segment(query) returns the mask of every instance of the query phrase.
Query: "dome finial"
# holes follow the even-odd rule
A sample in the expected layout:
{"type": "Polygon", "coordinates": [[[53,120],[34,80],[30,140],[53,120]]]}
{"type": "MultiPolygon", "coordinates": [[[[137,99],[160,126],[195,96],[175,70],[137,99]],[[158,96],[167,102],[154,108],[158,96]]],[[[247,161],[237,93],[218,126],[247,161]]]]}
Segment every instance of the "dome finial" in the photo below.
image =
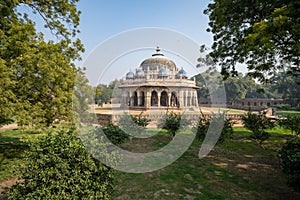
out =
{"type": "Polygon", "coordinates": [[[156,51],[153,55],[152,53],[152,56],[163,56],[165,55],[160,52],[160,48],[158,44],[157,46],[156,51]]]}
{"type": "Polygon", "coordinates": [[[160,52],[160,48],[158,44],[157,46],[156,51],[158,54],[160,52]]]}

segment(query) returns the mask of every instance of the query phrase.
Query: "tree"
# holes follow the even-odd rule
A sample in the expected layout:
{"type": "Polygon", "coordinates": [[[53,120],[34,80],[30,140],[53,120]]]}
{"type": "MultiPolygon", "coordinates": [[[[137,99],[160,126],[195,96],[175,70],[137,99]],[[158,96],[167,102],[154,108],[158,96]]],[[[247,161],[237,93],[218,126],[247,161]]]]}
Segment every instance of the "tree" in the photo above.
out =
{"type": "Polygon", "coordinates": [[[143,131],[144,131],[146,127],[150,122],[151,120],[146,117],[147,116],[143,116],[143,112],[141,112],[138,116],[130,115],[126,113],[120,117],[118,123],[123,130],[128,134],[132,135],[137,136],[141,135],[143,131]]]}
{"type": "Polygon", "coordinates": [[[282,98],[288,101],[295,106],[300,106],[300,79],[286,72],[278,72],[277,74],[272,77],[271,78],[272,84],[270,85],[270,89],[274,91],[280,99],[281,98],[282,98]]]}
{"type": "Polygon", "coordinates": [[[217,143],[222,143],[227,139],[232,139],[233,135],[233,132],[232,123],[230,119],[226,118],[226,112],[212,113],[211,114],[209,117],[205,117],[203,113],[201,112],[199,116],[199,120],[197,126],[193,127],[193,128],[196,132],[196,139],[199,141],[203,141],[205,138],[209,128],[211,124],[211,122],[215,121],[217,123],[223,122],[224,120],[224,124],[220,135],[217,143]]]}
{"type": "Polygon", "coordinates": [[[226,78],[231,74],[237,75],[236,67],[239,63],[246,64],[249,71],[250,76],[264,82],[268,82],[270,77],[279,69],[284,69],[294,75],[299,77],[300,71],[299,67],[300,61],[300,50],[299,46],[300,36],[300,26],[299,22],[300,14],[300,2],[297,0],[288,0],[284,1],[278,0],[250,0],[246,1],[242,0],[214,0],[203,13],[209,15],[209,25],[208,32],[212,32],[214,41],[212,46],[212,50],[209,54],[213,62],[219,64],[222,68],[221,74],[226,78]]]}
{"type": "Polygon", "coordinates": [[[95,89],[95,103],[96,103],[101,106],[104,103],[106,103],[110,101],[112,95],[113,89],[112,89],[106,85],[104,84],[99,84],[95,89]]]}
{"type": "Polygon", "coordinates": [[[74,37],[78,31],[77,27],[79,24],[79,12],[76,7],[77,0],[71,1],[37,1],[33,0],[25,1],[5,1],[0,4],[0,59],[1,81],[6,83],[1,84],[0,105],[0,123],[6,123],[14,120],[20,125],[50,126],[55,120],[62,121],[70,121],[72,117],[72,94],[76,72],[73,61],[80,58],[79,52],[84,50],[80,41],[74,37]],[[44,20],[46,27],[56,36],[57,41],[45,41],[42,33],[37,33],[34,22],[28,17],[27,13],[18,12],[18,5],[27,6],[44,20]]]}
{"type": "Polygon", "coordinates": [[[228,77],[226,80],[222,81],[222,77],[218,71],[214,69],[215,70],[209,70],[201,74],[196,75],[196,84],[201,87],[198,91],[199,97],[209,98],[210,94],[212,94],[216,96],[220,89],[223,83],[226,94],[226,100],[229,104],[233,102],[238,99],[249,98],[257,98],[274,97],[265,86],[261,84],[256,83],[254,80],[250,79],[248,75],[243,76],[243,74],[239,73],[234,77],[228,77]],[[207,84],[211,85],[209,90],[207,84]]]}
{"type": "Polygon", "coordinates": [[[234,77],[229,77],[226,81],[225,79],[224,83],[226,94],[227,103],[231,103],[239,99],[244,99],[247,93],[247,84],[245,84],[244,79],[242,74],[238,74],[238,76],[234,77]]]}
{"type": "Polygon", "coordinates": [[[255,113],[248,112],[245,116],[242,116],[242,121],[244,126],[252,132],[251,138],[252,138],[257,141],[261,144],[270,137],[269,133],[265,131],[265,129],[274,128],[275,124],[274,123],[271,119],[266,117],[264,113],[255,114],[255,113]]]}
{"type": "Polygon", "coordinates": [[[285,117],[287,118],[282,119],[279,121],[279,125],[287,129],[290,129],[292,132],[293,133],[297,134],[295,135],[300,135],[300,115],[298,114],[289,114],[285,117]]]}
{"type": "Polygon", "coordinates": [[[94,92],[93,87],[88,84],[88,82],[89,82],[84,73],[82,69],[77,69],[77,74],[74,88],[73,93],[73,114],[75,122],[76,123],[81,123],[79,122],[87,123],[91,123],[96,120],[92,118],[95,117],[93,114],[89,113],[90,107],[88,106],[94,103],[94,92]]]}
{"type": "Polygon", "coordinates": [[[157,124],[158,128],[160,128],[170,131],[168,132],[172,134],[172,137],[175,137],[176,133],[179,129],[181,127],[185,127],[189,125],[190,123],[191,122],[186,119],[182,118],[181,114],[180,113],[176,113],[172,111],[170,112],[168,111],[164,120],[157,124]]]}

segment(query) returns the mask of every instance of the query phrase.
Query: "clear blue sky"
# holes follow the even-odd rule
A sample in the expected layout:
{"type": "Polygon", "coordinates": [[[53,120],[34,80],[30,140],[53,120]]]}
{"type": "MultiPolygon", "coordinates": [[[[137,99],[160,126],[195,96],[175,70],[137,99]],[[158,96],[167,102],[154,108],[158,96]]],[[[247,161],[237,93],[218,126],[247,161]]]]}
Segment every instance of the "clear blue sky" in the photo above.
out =
{"type": "Polygon", "coordinates": [[[80,37],[86,49],[86,54],[90,52],[95,46],[110,37],[124,31],[137,28],[146,27],[159,27],[171,29],[182,33],[190,37],[200,44],[206,44],[210,45],[212,41],[212,35],[206,32],[206,28],[208,27],[208,16],[203,14],[203,10],[207,7],[209,0],[95,0],[83,0],[78,4],[78,8],[82,11],[80,28],[81,32],[80,37]]]}
{"type": "MultiPolygon", "coordinates": [[[[203,10],[207,7],[209,0],[150,0],[112,0],[106,1],[102,0],[98,1],[86,0],[82,0],[78,5],[78,9],[82,11],[80,28],[81,32],[79,36],[87,51],[83,55],[83,61],[78,63],[78,65],[82,65],[84,61],[94,48],[109,38],[122,32],[137,28],[150,27],[154,27],[170,29],[181,33],[191,38],[200,45],[205,44],[209,46],[212,42],[212,35],[206,32],[208,25],[208,16],[203,14],[203,10]]],[[[120,75],[116,76],[111,73],[105,75],[106,80],[102,81],[108,83],[108,79],[120,78],[120,75]]],[[[89,78],[94,75],[88,70],[87,75],[89,78]]],[[[128,64],[132,70],[133,65],[128,64]]],[[[142,62],[139,58],[137,62],[142,62]]],[[[126,71],[122,71],[123,75],[126,71]]],[[[94,84],[94,81],[90,81],[94,84]]]]}
{"type": "MultiPolygon", "coordinates": [[[[82,61],[75,62],[79,66],[84,66],[88,68],[90,66],[85,66],[85,61],[97,46],[113,36],[126,31],[146,27],[154,27],[158,28],[169,29],[180,32],[195,41],[199,46],[203,44],[210,46],[212,42],[212,35],[206,32],[208,25],[208,17],[202,13],[210,1],[211,0],[81,0],[78,4],[78,9],[82,12],[81,16],[81,20],[79,28],[81,32],[78,36],[81,40],[86,50],[82,55],[82,61]]],[[[128,60],[123,62],[125,62],[123,71],[119,71],[119,74],[111,73],[106,74],[106,80],[102,81],[106,83],[116,78],[121,78],[120,74],[124,75],[129,68],[133,69],[138,66],[141,61],[152,54],[148,52],[147,56],[138,58],[135,61],[132,55],[131,58],[132,63],[128,60]]],[[[49,33],[42,28],[42,21],[39,16],[33,15],[34,19],[37,23],[37,29],[46,32],[45,37],[47,39],[51,39],[49,33]]],[[[95,81],[100,75],[87,70],[87,74],[91,84],[95,85],[95,81]]],[[[24,9],[30,12],[28,8],[23,8],[24,9]]],[[[161,46],[162,50],[165,47],[161,46]]]]}

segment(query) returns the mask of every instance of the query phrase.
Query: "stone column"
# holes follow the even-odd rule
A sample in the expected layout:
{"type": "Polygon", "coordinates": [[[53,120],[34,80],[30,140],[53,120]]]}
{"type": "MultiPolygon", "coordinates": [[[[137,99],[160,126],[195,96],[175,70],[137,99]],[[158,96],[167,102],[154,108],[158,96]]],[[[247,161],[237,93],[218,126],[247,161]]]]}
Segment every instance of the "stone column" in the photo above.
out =
{"type": "Polygon", "coordinates": [[[162,106],[160,105],[160,101],[161,93],[159,92],[157,92],[158,100],[158,107],[162,106]]]}
{"type": "Polygon", "coordinates": [[[151,106],[151,95],[150,91],[147,90],[145,93],[145,106],[146,108],[150,108],[151,106]]]}
{"type": "Polygon", "coordinates": [[[140,92],[139,91],[135,91],[137,92],[137,106],[140,106],[141,101],[140,100],[140,92]]]}
{"type": "Polygon", "coordinates": [[[193,105],[192,101],[193,103],[193,96],[191,91],[189,91],[189,102],[190,100],[189,105],[192,106],[193,105]]]}
{"type": "Polygon", "coordinates": [[[124,107],[125,103],[126,98],[125,100],[126,96],[125,98],[125,92],[126,91],[122,90],[122,94],[121,99],[122,97],[121,102],[121,107],[124,107]]]}
{"type": "Polygon", "coordinates": [[[198,102],[197,91],[194,91],[195,102],[195,106],[199,107],[198,106],[198,102]]]}
{"type": "Polygon", "coordinates": [[[132,96],[132,91],[129,91],[129,106],[133,106],[133,102],[132,99],[133,101],[132,96]]]}
{"type": "Polygon", "coordinates": [[[177,96],[180,106],[180,108],[184,107],[184,97],[183,92],[181,89],[178,93],[178,98],[177,96]]]}
{"type": "Polygon", "coordinates": [[[186,90],[185,95],[186,93],[185,98],[185,106],[188,106],[188,98],[189,94],[186,90]]]}

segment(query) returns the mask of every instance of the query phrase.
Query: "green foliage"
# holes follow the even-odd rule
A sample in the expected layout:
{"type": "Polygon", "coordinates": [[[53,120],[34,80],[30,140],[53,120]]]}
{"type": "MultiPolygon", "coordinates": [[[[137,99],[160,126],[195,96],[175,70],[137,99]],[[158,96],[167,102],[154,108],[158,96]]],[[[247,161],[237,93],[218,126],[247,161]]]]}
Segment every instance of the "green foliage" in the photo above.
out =
{"type": "Polygon", "coordinates": [[[185,127],[189,125],[191,123],[186,119],[182,118],[182,117],[180,113],[176,113],[172,111],[170,113],[169,110],[166,114],[165,119],[159,123],[157,124],[158,128],[166,129],[167,130],[171,133],[174,138],[176,134],[180,127],[185,127]]]}
{"type": "Polygon", "coordinates": [[[130,115],[126,113],[126,114],[121,116],[118,122],[120,126],[125,132],[133,134],[138,134],[142,131],[144,130],[151,120],[146,118],[147,117],[143,116],[143,112],[141,112],[138,116],[130,115]]]}
{"type": "Polygon", "coordinates": [[[287,141],[282,148],[280,154],[282,170],[287,175],[288,179],[288,185],[292,187],[297,191],[300,192],[300,138],[298,137],[293,137],[293,138],[287,141]]]}
{"type": "Polygon", "coordinates": [[[244,126],[245,127],[251,131],[253,133],[251,137],[256,140],[259,141],[260,144],[262,144],[262,142],[266,140],[270,137],[269,133],[264,130],[266,129],[273,128],[275,127],[275,123],[269,118],[266,117],[265,113],[261,113],[257,114],[250,112],[249,111],[246,115],[242,116],[242,119],[244,126]]]}
{"type": "MultiPolygon", "coordinates": [[[[295,107],[300,105],[300,81],[299,77],[296,76],[286,72],[279,72],[272,77],[271,78],[271,83],[270,88],[273,92],[278,94],[279,98],[284,98],[282,99],[288,100],[289,104],[292,104],[289,106],[295,107]]],[[[283,109],[290,109],[288,106],[286,107],[281,108],[283,109]]]]}
{"type": "Polygon", "coordinates": [[[281,110],[290,110],[291,106],[290,104],[278,104],[274,107],[276,107],[276,109],[281,110]]]}
{"type": "Polygon", "coordinates": [[[212,113],[210,117],[209,118],[205,118],[205,116],[201,113],[200,117],[199,115],[199,120],[197,126],[192,128],[196,129],[196,139],[200,141],[203,141],[207,133],[208,129],[211,124],[211,121],[214,120],[217,122],[219,122],[224,121],[224,125],[221,133],[219,138],[218,139],[218,143],[222,143],[227,139],[231,139],[233,136],[233,130],[231,120],[226,118],[226,112],[222,112],[224,113],[212,113]]]}
{"type": "Polygon", "coordinates": [[[113,173],[112,169],[104,165],[94,158],[91,155],[81,141],[72,130],[69,132],[61,132],[55,135],[50,135],[40,138],[36,143],[31,145],[30,149],[27,153],[25,165],[20,169],[21,173],[20,182],[10,188],[8,195],[10,199],[108,199],[112,190],[112,183],[113,173]]]}
{"type": "Polygon", "coordinates": [[[249,71],[250,76],[264,82],[269,80],[270,75],[276,74],[278,69],[284,69],[299,77],[299,66],[300,62],[299,57],[300,52],[299,45],[299,35],[300,29],[299,22],[300,4],[298,0],[289,0],[285,1],[277,0],[260,0],[254,1],[234,0],[214,0],[207,6],[209,7],[203,12],[209,16],[209,27],[208,32],[212,32],[214,41],[212,45],[212,50],[209,54],[215,66],[218,64],[222,67],[222,74],[226,77],[237,74],[236,67],[240,64],[246,64],[249,71]]]}
{"type": "Polygon", "coordinates": [[[244,76],[243,74],[239,73],[234,77],[228,77],[226,80],[222,81],[222,76],[218,71],[214,69],[215,70],[209,70],[195,76],[196,80],[196,84],[201,87],[198,91],[198,97],[209,98],[210,94],[216,96],[221,93],[219,88],[224,86],[226,93],[226,99],[229,104],[239,99],[248,98],[282,98],[282,96],[274,92],[276,87],[277,86],[272,87],[268,87],[264,85],[257,83],[253,80],[247,75],[244,76]]]}
{"type": "Polygon", "coordinates": [[[111,88],[104,84],[102,84],[98,85],[95,89],[95,102],[100,106],[102,106],[103,103],[105,103],[109,102],[112,96],[112,92],[113,92],[112,88],[111,88]]]}
{"type": "Polygon", "coordinates": [[[133,122],[137,125],[144,128],[148,125],[151,120],[146,118],[146,117],[143,116],[143,112],[142,112],[137,116],[130,115],[132,116],[130,116],[133,122]]]}
{"type": "Polygon", "coordinates": [[[0,123],[7,123],[13,120],[20,125],[45,126],[49,126],[55,121],[71,121],[72,117],[72,94],[76,72],[74,61],[80,58],[80,52],[84,50],[79,39],[74,38],[78,30],[79,20],[79,12],[76,7],[77,0],[71,1],[32,1],[11,1],[0,3],[0,71],[1,73],[0,78],[1,91],[0,100],[0,123]],[[56,36],[57,41],[45,41],[42,33],[37,33],[35,26],[35,22],[29,18],[26,12],[31,10],[43,19],[46,27],[56,36]],[[21,5],[29,9],[23,9],[18,13],[18,7],[21,5]]]}
{"type": "Polygon", "coordinates": [[[88,85],[88,80],[85,75],[83,71],[80,69],[78,69],[73,94],[73,102],[72,100],[74,122],[78,124],[83,123],[90,123],[94,121],[93,118],[94,114],[89,113],[89,105],[94,103],[94,95],[92,86],[88,85]]]}
{"type": "Polygon", "coordinates": [[[106,127],[102,128],[103,131],[107,137],[112,143],[116,145],[119,144],[123,143],[129,137],[122,129],[115,125],[111,123],[108,123],[108,125],[106,127]]]}
{"type": "Polygon", "coordinates": [[[298,114],[288,114],[286,118],[279,121],[279,125],[287,129],[289,129],[294,133],[297,135],[299,135],[300,133],[300,115],[298,114]]]}

